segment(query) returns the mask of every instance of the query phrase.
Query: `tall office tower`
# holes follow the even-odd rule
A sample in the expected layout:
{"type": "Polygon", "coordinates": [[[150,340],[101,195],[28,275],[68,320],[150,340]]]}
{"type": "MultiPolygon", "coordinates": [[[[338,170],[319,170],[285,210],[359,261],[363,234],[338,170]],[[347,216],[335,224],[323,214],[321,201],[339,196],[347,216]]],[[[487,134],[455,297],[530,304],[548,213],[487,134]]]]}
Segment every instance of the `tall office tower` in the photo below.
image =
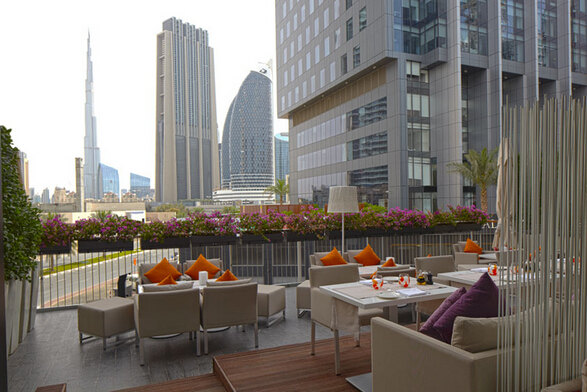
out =
{"type": "Polygon", "coordinates": [[[99,200],[102,196],[99,191],[99,181],[98,174],[100,162],[100,151],[97,145],[97,128],[96,117],[94,116],[93,99],[93,66],[91,58],[90,37],[88,32],[87,47],[87,73],[85,87],[85,94],[86,98],[85,107],[85,126],[84,149],[84,177],[85,197],[99,200]]]}
{"type": "Polygon", "coordinates": [[[285,180],[287,175],[289,174],[289,135],[286,131],[275,135],[275,179],[281,179],[285,180]]]}
{"type": "Polygon", "coordinates": [[[111,193],[119,195],[119,179],[118,170],[114,168],[101,163],[99,167],[99,187],[100,199],[104,198],[104,194],[111,193]]]}
{"type": "Polygon", "coordinates": [[[24,188],[26,194],[30,197],[29,182],[29,162],[26,153],[22,152],[23,151],[18,151],[19,165],[19,172],[20,178],[24,188]]]}
{"type": "MultiPolygon", "coordinates": [[[[292,200],[323,204],[328,199],[328,188],[333,185],[356,185],[362,202],[406,208],[431,209],[471,202],[479,197],[480,191],[447,168],[449,162],[461,162],[469,149],[496,148],[500,141],[502,103],[515,104],[559,95],[584,96],[587,92],[587,37],[576,32],[587,23],[587,13],[579,0],[542,1],[430,0],[387,1],[383,0],[278,0],[276,4],[277,80],[278,117],[289,119],[290,141],[290,194],[292,200]]],[[[490,212],[494,212],[495,189],[490,189],[490,212]]]]}
{"type": "Polygon", "coordinates": [[[268,71],[265,67],[257,71],[251,71],[242,84],[230,107],[225,123],[222,144],[223,175],[222,180],[223,186],[233,190],[244,189],[254,189],[263,190],[274,183],[273,160],[273,128],[272,105],[272,83],[270,78],[266,75],[268,71]]]}
{"type": "Polygon", "coordinates": [[[155,184],[157,201],[166,202],[174,202],[185,199],[203,199],[212,197],[212,190],[219,188],[219,172],[213,50],[208,43],[208,32],[175,18],[171,18],[163,22],[163,32],[157,36],[157,82],[156,115],[156,171],[155,184]]]}
{"type": "Polygon", "coordinates": [[[45,204],[49,204],[50,203],[50,199],[49,190],[48,188],[44,188],[42,192],[41,199],[41,203],[45,204]]]}
{"type": "Polygon", "coordinates": [[[143,198],[149,195],[150,191],[150,178],[133,173],[130,173],[130,192],[134,193],[138,198],[143,198]]]}

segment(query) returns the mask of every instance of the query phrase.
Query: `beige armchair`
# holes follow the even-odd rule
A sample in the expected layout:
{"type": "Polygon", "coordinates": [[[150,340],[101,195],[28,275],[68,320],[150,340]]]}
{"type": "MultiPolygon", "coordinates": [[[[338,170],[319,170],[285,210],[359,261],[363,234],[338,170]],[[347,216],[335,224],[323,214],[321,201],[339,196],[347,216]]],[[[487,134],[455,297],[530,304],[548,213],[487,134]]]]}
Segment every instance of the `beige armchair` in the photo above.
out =
{"type": "Polygon", "coordinates": [[[253,324],[254,328],[255,347],[258,348],[258,326],[257,295],[257,283],[242,284],[205,287],[202,291],[201,316],[201,325],[203,329],[204,341],[204,353],[208,355],[208,341],[207,330],[212,328],[253,324]]]}
{"type": "Polygon", "coordinates": [[[329,295],[322,293],[319,288],[320,286],[344,283],[355,282],[359,280],[358,264],[348,264],[325,267],[311,267],[309,271],[311,291],[311,354],[315,355],[315,328],[317,323],[332,330],[334,334],[335,354],[335,374],[340,374],[339,330],[347,331],[354,334],[358,346],[360,344],[359,337],[359,329],[361,325],[368,325],[372,317],[384,315],[382,309],[374,309],[364,310],[336,299],[329,295]]]}
{"type": "Polygon", "coordinates": [[[196,331],[196,347],[197,355],[200,356],[200,334],[199,330],[200,320],[200,312],[199,289],[189,289],[155,292],[146,292],[134,296],[134,312],[135,322],[140,349],[140,364],[144,366],[144,344],[142,338],[178,333],[190,332],[190,340],[192,337],[192,333],[196,331]]]}
{"type": "Polygon", "coordinates": [[[313,254],[312,254],[309,256],[310,260],[310,265],[313,266],[324,266],[324,265],[320,259],[324,257],[330,253],[331,252],[317,252],[313,254]]]}
{"type": "MultiPolygon", "coordinates": [[[[431,273],[435,277],[433,282],[449,285],[450,282],[436,277],[439,273],[456,271],[453,256],[449,255],[445,256],[418,257],[414,259],[415,265],[417,271],[426,271],[431,273]]],[[[416,322],[417,328],[419,331],[421,320],[421,313],[431,315],[442,303],[445,299],[438,299],[440,300],[425,301],[416,303],[416,322]]]]}

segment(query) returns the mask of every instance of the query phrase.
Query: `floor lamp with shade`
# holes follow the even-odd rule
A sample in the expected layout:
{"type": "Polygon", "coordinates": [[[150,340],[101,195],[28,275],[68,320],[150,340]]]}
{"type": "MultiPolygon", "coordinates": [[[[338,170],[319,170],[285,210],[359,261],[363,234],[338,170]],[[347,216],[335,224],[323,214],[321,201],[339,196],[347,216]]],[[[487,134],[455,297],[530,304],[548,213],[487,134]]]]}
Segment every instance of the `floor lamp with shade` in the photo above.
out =
{"type": "Polygon", "coordinates": [[[354,186],[331,186],[329,192],[328,213],[342,213],[342,242],[341,253],[345,251],[344,239],[345,227],[345,213],[355,213],[359,212],[357,193],[357,188],[354,186]]]}

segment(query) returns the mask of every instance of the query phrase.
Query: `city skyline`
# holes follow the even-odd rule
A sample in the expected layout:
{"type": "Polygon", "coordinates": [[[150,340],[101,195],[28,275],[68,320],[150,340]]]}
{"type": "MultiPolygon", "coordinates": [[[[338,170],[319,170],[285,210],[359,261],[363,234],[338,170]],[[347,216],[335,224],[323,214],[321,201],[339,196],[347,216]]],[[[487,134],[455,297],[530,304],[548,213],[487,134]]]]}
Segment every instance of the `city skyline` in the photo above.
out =
{"type": "MultiPolygon", "coordinates": [[[[155,112],[155,72],[156,37],[160,30],[162,21],[172,17],[177,17],[209,31],[215,52],[217,94],[216,99],[219,136],[230,103],[248,73],[257,63],[275,59],[274,2],[257,0],[244,3],[235,1],[219,3],[199,1],[173,1],[163,4],[133,1],[118,3],[107,1],[99,3],[65,1],[49,4],[40,1],[24,4],[8,4],[3,7],[3,22],[0,27],[0,43],[17,61],[3,62],[0,80],[4,92],[0,98],[0,117],[2,124],[12,129],[16,146],[27,154],[30,161],[30,186],[39,189],[60,187],[75,190],[75,157],[83,157],[84,107],[87,35],[91,33],[94,82],[95,115],[99,120],[99,133],[97,142],[101,150],[101,159],[119,169],[122,188],[129,188],[129,175],[131,171],[155,179],[155,131],[153,119],[155,112]],[[17,26],[25,13],[32,28],[23,30],[17,26]],[[35,115],[31,116],[31,104],[41,102],[35,109],[35,115]],[[142,18],[136,18],[136,11],[140,5],[142,18]],[[67,15],[57,11],[64,8],[68,9],[67,15]],[[263,22],[249,24],[252,18],[263,22]],[[234,34],[234,31],[247,31],[247,34],[234,34]],[[28,15],[31,5],[36,11],[28,15]],[[225,12],[228,6],[232,13],[225,12]]],[[[276,132],[287,130],[287,121],[279,120],[276,132]]]]}

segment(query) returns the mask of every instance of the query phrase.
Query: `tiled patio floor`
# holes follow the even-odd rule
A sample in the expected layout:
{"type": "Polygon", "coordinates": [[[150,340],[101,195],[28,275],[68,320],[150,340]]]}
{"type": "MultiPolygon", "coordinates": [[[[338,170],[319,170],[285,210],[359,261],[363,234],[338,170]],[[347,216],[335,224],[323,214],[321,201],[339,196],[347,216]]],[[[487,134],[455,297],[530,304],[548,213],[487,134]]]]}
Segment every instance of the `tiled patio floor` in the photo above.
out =
{"type": "MultiPolygon", "coordinates": [[[[244,333],[234,328],[221,332],[209,334],[209,355],[196,357],[195,341],[189,341],[187,333],[169,339],[145,339],[146,366],[139,366],[139,353],[133,339],[109,347],[103,352],[101,339],[92,339],[80,345],[78,339],[76,310],[63,310],[37,314],[35,329],[30,333],[8,361],[9,391],[34,391],[38,386],[62,383],[67,383],[67,391],[106,391],[143,385],[204,374],[212,372],[212,357],[216,355],[246,351],[254,349],[253,333],[251,327],[244,333]]],[[[286,288],[286,320],[278,322],[267,329],[261,321],[259,332],[259,348],[267,348],[310,341],[310,319],[308,313],[302,318],[297,318],[295,306],[295,288],[286,288]]],[[[317,339],[332,338],[332,333],[325,328],[317,327],[317,339]]],[[[400,322],[410,322],[411,316],[409,309],[400,310],[400,322]]],[[[109,339],[111,345],[115,339],[109,339]]],[[[134,338],[134,333],[127,336],[134,338]]]]}

